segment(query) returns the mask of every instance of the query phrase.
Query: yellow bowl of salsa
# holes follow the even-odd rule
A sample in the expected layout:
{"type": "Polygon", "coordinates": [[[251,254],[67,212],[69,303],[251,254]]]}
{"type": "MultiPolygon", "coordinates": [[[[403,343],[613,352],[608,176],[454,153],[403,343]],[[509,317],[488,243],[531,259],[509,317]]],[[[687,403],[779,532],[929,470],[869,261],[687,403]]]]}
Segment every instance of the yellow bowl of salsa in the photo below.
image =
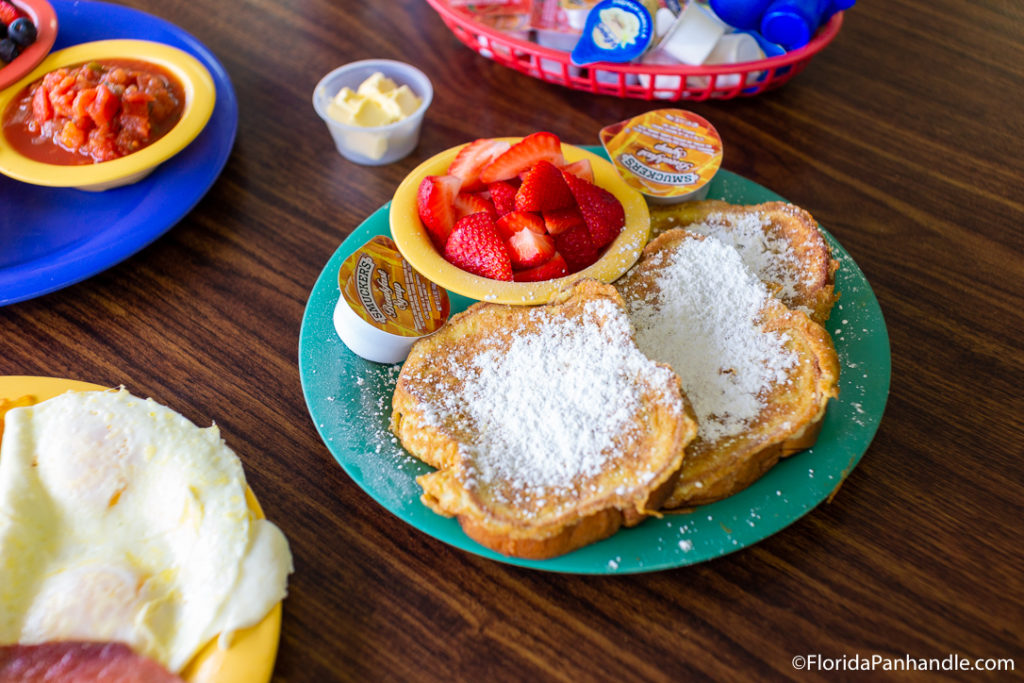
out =
{"type": "Polygon", "coordinates": [[[22,79],[0,93],[0,173],[20,181],[38,185],[100,191],[137,182],[187,146],[200,133],[212,114],[216,90],[210,73],[196,58],[176,48],[160,43],[138,40],[104,40],[76,45],[53,53],[22,79]]]}

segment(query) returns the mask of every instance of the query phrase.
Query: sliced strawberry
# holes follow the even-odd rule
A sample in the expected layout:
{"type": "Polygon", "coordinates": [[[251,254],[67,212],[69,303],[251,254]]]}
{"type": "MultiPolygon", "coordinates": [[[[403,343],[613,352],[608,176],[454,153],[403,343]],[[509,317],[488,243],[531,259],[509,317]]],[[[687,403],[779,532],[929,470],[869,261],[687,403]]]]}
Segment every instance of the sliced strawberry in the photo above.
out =
{"type": "Polygon", "coordinates": [[[540,215],[528,212],[511,212],[495,220],[495,226],[499,236],[504,241],[508,241],[514,234],[523,230],[527,230],[539,234],[545,234],[546,231],[543,219],[540,215]]]}
{"type": "Polygon", "coordinates": [[[551,132],[536,132],[525,137],[495,159],[480,172],[480,180],[486,184],[502,180],[507,180],[517,176],[540,161],[548,161],[558,166],[564,165],[564,158],[561,151],[561,144],[559,138],[551,132]]]}
{"type": "Polygon", "coordinates": [[[542,264],[533,268],[513,272],[514,280],[518,282],[531,282],[547,280],[562,277],[569,274],[569,270],[566,262],[562,255],[555,251],[553,256],[549,260],[542,264]]]}
{"type": "Polygon", "coordinates": [[[592,183],[594,182],[594,176],[592,166],[588,158],[583,158],[565,165],[562,170],[592,183]]]}
{"type": "Polygon", "coordinates": [[[565,231],[578,225],[584,225],[584,220],[578,208],[574,206],[568,208],[560,209],[553,211],[546,211],[542,214],[547,232],[552,235],[557,235],[565,231]]]}
{"type": "Polygon", "coordinates": [[[575,205],[575,199],[562,175],[561,171],[548,161],[539,161],[525,173],[520,187],[516,194],[515,201],[515,208],[519,211],[546,211],[555,210],[575,205]]]}
{"type": "Polygon", "coordinates": [[[482,169],[510,148],[511,144],[507,141],[496,139],[477,139],[463,147],[449,166],[448,174],[461,178],[463,190],[472,191],[484,190],[485,185],[480,180],[480,173],[482,169]]]}
{"type": "Polygon", "coordinates": [[[495,218],[495,209],[493,203],[483,193],[473,193],[460,191],[454,200],[455,216],[457,220],[463,217],[474,213],[485,212],[495,218]]]}
{"type": "Polygon", "coordinates": [[[558,235],[554,236],[555,245],[558,252],[564,257],[570,272],[576,272],[589,266],[598,260],[599,250],[595,245],[586,226],[581,224],[558,235]]]}
{"type": "Polygon", "coordinates": [[[502,216],[511,211],[515,210],[515,199],[517,188],[512,184],[506,181],[500,181],[487,186],[497,216],[502,216]]]}
{"type": "Polygon", "coordinates": [[[17,7],[5,0],[0,0],[0,22],[5,26],[7,26],[20,17],[24,16],[17,7]]]}
{"type": "MultiPolygon", "coordinates": [[[[575,198],[595,245],[600,249],[613,241],[621,231],[625,222],[624,210],[618,199],[611,193],[570,173],[563,172],[563,176],[572,193],[575,198]]],[[[568,255],[564,254],[570,263],[568,255]]]]}
{"type": "Polygon", "coordinates": [[[535,267],[549,260],[555,253],[554,239],[546,234],[540,234],[528,229],[524,229],[513,234],[507,242],[508,249],[513,269],[527,269],[535,267]]]}
{"type": "Polygon", "coordinates": [[[511,260],[506,247],[499,236],[489,215],[485,213],[476,213],[461,219],[456,223],[445,246],[444,257],[452,264],[470,273],[497,280],[512,281],[511,260]]]}
{"type": "Polygon", "coordinates": [[[445,175],[441,176],[427,176],[421,182],[417,194],[417,207],[419,216],[439,251],[442,251],[455,223],[455,210],[454,203],[461,185],[461,180],[455,176],[445,175]]]}

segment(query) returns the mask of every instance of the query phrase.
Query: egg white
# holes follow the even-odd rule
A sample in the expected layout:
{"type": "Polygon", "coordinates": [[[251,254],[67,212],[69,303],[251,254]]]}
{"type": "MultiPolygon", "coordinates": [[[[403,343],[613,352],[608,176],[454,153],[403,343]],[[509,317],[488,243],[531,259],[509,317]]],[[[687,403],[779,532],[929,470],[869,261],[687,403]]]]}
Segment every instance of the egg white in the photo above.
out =
{"type": "Polygon", "coordinates": [[[211,637],[256,624],[284,595],[292,562],[286,539],[273,523],[256,519],[246,502],[244,474],[238,457],[225,445],[216,427],[199,428],[171,409],[122,391],[70,392],[37,405],[8,411],[0,454],[0,643],[33,643],[69,639],[124,642],[177,673],[211,637]]]}

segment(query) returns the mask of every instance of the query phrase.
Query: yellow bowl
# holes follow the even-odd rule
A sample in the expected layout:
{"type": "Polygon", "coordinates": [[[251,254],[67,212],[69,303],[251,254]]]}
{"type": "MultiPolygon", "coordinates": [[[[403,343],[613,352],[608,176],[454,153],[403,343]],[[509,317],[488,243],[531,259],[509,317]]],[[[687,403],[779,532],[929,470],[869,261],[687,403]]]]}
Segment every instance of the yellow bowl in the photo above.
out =
{"type": "Polygon", "coordinates": [[[157,166],[182,150],[201,132],[212,114],[216,91],[211,75],[197,59],[179,49],[160,43],[138,40],[103,40],[77,45],[52,53],[21,80],[0,92],[0,114],[6,111],[11,102],[29,85],[55,69],[95,60],[114,59],[138,60],[161,66],[178,79],[184,88],[185,104],[181,120],[161,138],[137,152],[106,162],[77,166],[44,163],[27,158],[12,149],[9,144],[0,144],[0,173],[27,183],[53,187],[72,187],[84,190],[99,191],[137,182],[154,170],[157,166]]]}
{"type": "MultiPolygon", "coordinates": [[[[594,172],[595,184],[611,192],[621,203],[625,212],[625,225],[621,233],[607,248],[599,260],[585,269],[562,278],[538,282],[505,282],[474,275],[451,264],[435,249],[418,215],[416,196],[420,184],[425,176],[446,174],[451,162],[464,145],[448,149],[423,162],[407,176],[399,186],[391,202],[389,218],[392,235],[403,257],[421,274],[446,289],[479,301],[526,305],[547,303],[565,284],[582,277],[594,278],[604,282],[613,282],[636,262],[650,235],[650,221],[647,205],[642,195],[627,185],[609,161],[578,147],[562,144],[562,151],[567,164],[583,158],[589,159],[594,172]]],[[[522,138],[504,138],[513,143],[522,138]]]]}

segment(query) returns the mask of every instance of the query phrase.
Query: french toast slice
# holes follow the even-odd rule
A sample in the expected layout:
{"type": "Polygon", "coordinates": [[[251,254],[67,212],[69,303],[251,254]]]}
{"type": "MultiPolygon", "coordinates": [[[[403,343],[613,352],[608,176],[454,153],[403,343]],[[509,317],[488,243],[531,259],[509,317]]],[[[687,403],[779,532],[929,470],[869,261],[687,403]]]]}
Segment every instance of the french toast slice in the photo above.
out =
{"type": "Polygon", "coordinates": [[[665,508],[690,508],[723,499],[750,485],[782,457],[813,445],[829,400],[838,394],[839,363],[828,332],[803,312],[785,307],[744,263],[735,248],[715,238],[673,228],[648,244],[637,264],[614,284],[622,295],[636,329],[637,344],[651,359],[669,364],[681,378],[683,389],[691,402],[699,424],[697,437],[689,444],[678,480],[665,508]]]}
{"type": "Polygon", "coordinates": [[[745,262],[788,307],[804,311],[816,322],[824,325],[838,296],[835,290],[835,276],[838,266],[813,217],[806,211],[792,204],[776,201],[753,205],[733,205],[717,199],[670,205],[651,205],[652,236],[674,228],[684,228],[691,232],[713,236],[737,248],[745,262]]]}
{"type": "Polygon", "coordinates": [[[418,477],[424,503],[438,514],[457,518],[466,534],[481,544],[505,555],[534,559],[552,558],[609,536],[623,526],[633,526],[657,510],[674,488],[686,445],[696,436],[696,422],[674,371],[647,358],[637,349],[625,307],[614,287],[586,278],[567,289],[549,304],[533,307],[478,303],[454,317],[436,333],[416,342],[401,371],[394,391],[391,428],[408,452],[437,469],[418,477]]]}

